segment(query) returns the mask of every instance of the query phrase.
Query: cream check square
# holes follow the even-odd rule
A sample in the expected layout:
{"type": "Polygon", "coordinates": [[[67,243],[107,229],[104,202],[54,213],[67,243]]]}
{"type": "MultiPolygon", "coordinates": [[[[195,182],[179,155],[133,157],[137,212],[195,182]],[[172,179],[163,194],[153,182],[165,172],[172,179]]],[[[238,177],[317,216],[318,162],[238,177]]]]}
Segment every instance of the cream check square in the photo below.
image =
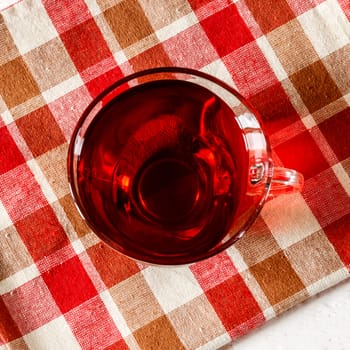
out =
{"type": "Polygon", "coordinates": [[[156,33],[157,36],[160,41],[164,41],[168,39],[177,35],[177,34],[193,25],[198,23],[198,19],[197,18],[193,12],[192,12],[162,28],[157,30],[156,33]]]}
{"type": "Polygon", "coordinates": [[[14,120],[14,119],[10,111],[6,110],[5,111],[1,113],[1,117],[3,121],[5,124],[6,125],[11,124],[14,120]]]}
{"type": "Polygon", "coordinates": [[[155,2],[147,0],[139,0],[139,2],[154,29],[158,29],[163,27],[190,13],[194,14],[193,13],[190,6],[187,1],[177,0],[167,1],[169,0],[159,0],[155,2]]]}
{"type": "Polygon", "coordinates": [[[118,308],[129,329],[133,332],[138,329],[145,326],[150,323],[163,316],[164,313],[153,292],[150,288],[147,282],[141,273],[138,273],[128,278],[109,289],[110,294],[118,308]]]}
{"type": "Polygon", "coordinates": [[[32,159],[27,162],[27,164],[41,188],[42,191],[48,201],[48,203],[52,203],[56,201],[57,201],[57,197],[49,183],[37,161],[34,159],[32,159]]]}
{"type": "Polygon", "coordinates": [[[349,273],[348,269],[344,267],[328,275],[307,287],[307,290],[310,296],[316,295],[317,294],[335,285],[349,277],[349,273]]]}
{"type": "Polygon", "coordinates": [[[11,291],[19,287],[37,277],[41,274],[40,273],[36,265],[37,264],[33,264],[29,266],[25,268],[24,268],[16,273],[1,281],[0,282],[0,295],[2,295],[11,291]]]}
{"type": "Polygon", "coordinates": [[[187,349],[197,349],[198,347],[225,332],[225,329],[215,311],[205,295],[201,295],[188,303],[174,310],[170,313],[167,316],[171,322],[177,334],[187,349]],[[193,337],[193,334],[198,334],[198,337],[193,337]]]}
{"type": "Polygon", "coordinates": [[[271,45],[267,39],[266,36],[260,36],[256,41],[257,44],[261,50],[269,64],[279,81],[281,81],[287,78],[288,76],[285,70],[276,54],[271,45]]]}
{"type": "Polygon", "coordinates": [[[350,198],[350,178],[344,168],[340,162],[332,167],[332,169],[340,183],[343,187],[345,191],[348,195],[350,198]]]}
{"type": "Polygon", "coordinates": [[[64,96],[68,93],[84,85],[84,83],[81,78],[79,74],[76,74],[68,79],[45,91],[42,94],[48,104],[64,96]]]}
{"type": "Polygon", "coordinates": [[[6,11],[3,13],[4,19],[9,31],[11,34],[17,47],[21,54],[25,54],[31,50],[38,47],[52,39],[58,36],[58,34],[41,2],[39,1],[24,1],[16,4],[16,16],[12,15],[10,11],[6,11]]]}
{"type": "Polygon", "coordinates": [[[309,39],[312,43],[320,58],[324,58],[331,53],[339,49],[349,43],[350,24],[341,8],[336,0],[327,0],[311,10],[306,12],[297,18],[298,19],[309,39]]]}
{"type": "Polygon", "coordinates": [[[71,330],[64,317],[60,316],[46,324],[24,336],[24,340],[31,349],[41,350],[54,349],[61,349],[80,350],[81,348],[73,334],[71,330]]]}
{"type": "Polygon", "coordinates": [[[321,280],[336,271],[343,268],[344,266],[338,255],[329,241],[323,231],[319,231],[290,246],[285,250],[285,254],[289,260],[295,271],[306,287],[321,280]]]}
{"type": "Polygon", "coordinates": [[[310,115],[308,115],[303,118],[302,117],[302,121],[305,127],[309,130],[313,128],[317,125],[315,121],[315,120],[312,115],[308,114],[310,115]]]}
{"type": "Polygon", "coordinates": [[[12,222],[10,218],[7,213],[7,212],[2,203],[0,199],[0,231],[12,225],[12,222]]]}
{"type": "Polygon", "coordinates": [[[234,264],[234,265],[239,273],[248,269],[248,266],[244,260],[238,249],[233,245],[227,249],[227,255],[230,257],[234,264]]]}
{"type": "MultiPolygon", "coordinates": [[[[68,184],[66,176],[62,176],[66,171],[67,154],[68,144],[66,143],[43,154],[36,159],[37,164],[39,168],[38,171],[40,170],[45,177],[48,184],[50,192],[54,192],[55,196],[51,195],[51,203],[57,198],[61,198],[70,193],[68,184]]],[[[32,169],[33,173],[36,169],[32,169]]]]}
{"type": "Polygon", "coordinates": [[[250,291],[253,295],[261,310],[264,310],[264,316],[266,311],[267,315],[270,312],[271,315],[271,308],[273,311],[273,309],[267,297],[258,282],[253,275],[249,270],[248,270],[241,272],[241,276],[250,291]]]}
{"type": "Polygon", "coordinates": [[[68,79],[78,73],[63,44],[59,38],[55,38],[44,44],[32,50],[23,56],[25,61],[27,64],[41,91],[47,90],[68,79]]]}
{"type": "Polygon", "coordinates": [[[142,272],[145,278],[162,308],[167,313],[173,310],[200,295],[204,292],[188,267],[171,268],[173,269],[158,267],[149,267],[142,272]]]}
{"type": "Polygon", "coordinates": [[[27,249],[17,231],[14,226],[11,226],[6,229],[1,231],[0,236],[0,280],[4,279],[16,273],[33,264],[33,261],[27,249]],[[16,259],[14,259],[14,251],[16,255],[16,259]]]}
{"type": "Polygon", "coordinates": [[[125,338],[131,334],[131,331],[127,325],[125,320],[114,301],[111,295],[108,290],[107,290],[100,293],[100,297],[114,322],[118,328],[118,329],[123,337],[125,338]]]}
{"type": "Polygon", "coordinates": [[[300,194],[288,195],[288,201],[285,196],[276,197],[273,201],[266,203],[265,207],[261,214],[265,222],[273,234],[280,247],[283,249],[299,241],[317,231],[321,229],[321,227],[308,206],[300,194]]]}
{"type": "Polygon", "coordinates": [[[85,0],[85,2],[89,9],[91,13],[94,17],[100,14],[102,11],[100,7],[97,3],[96,0],[85,0]]]}
{"type": "Polygon", "coordinates": [[[196,350],[209,350],[218,349],[225,350],[229,350],[229,347],[223,347],[226,343],[226,345],[230,343],[232,340],[232,339],[228,333],[226,332],[221,335],[213,339],[207,343],[197,348],[196,350]]]}
{"type": "Polygon", "coordinates": [[[202,70],[201,71],[205,72],[220,79],[225,82],[232,87],[236,89],[237,89],[237,87],[234,82],[224,63],[223,63],[221,59],[218,59],[200,69],[202,70]]]}

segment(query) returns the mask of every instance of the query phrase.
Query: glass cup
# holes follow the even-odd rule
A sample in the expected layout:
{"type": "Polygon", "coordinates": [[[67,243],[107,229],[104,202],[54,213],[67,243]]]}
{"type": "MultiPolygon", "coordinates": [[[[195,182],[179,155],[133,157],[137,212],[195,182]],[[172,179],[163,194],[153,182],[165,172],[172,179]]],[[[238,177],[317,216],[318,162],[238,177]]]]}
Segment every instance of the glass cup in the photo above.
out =
{"type": "Polygon", "coordinates": [[[114,249],[134,259],[152,264],[167,265],[187,264],[213,256],[232,245],[245,233],[255,220],[264,204],[270,197],[301,191],[303,184],[303,176],[294,170],[274,166],[271,157],[270,144],[257,111],[236,91],[226,83],[205,73],[187,68],[163,67],[139,72],[120,79],[95,98],[82,115],[73,133],[68,154],[68,175],[71,191],[80,214],[96,234],[114,249]]]}

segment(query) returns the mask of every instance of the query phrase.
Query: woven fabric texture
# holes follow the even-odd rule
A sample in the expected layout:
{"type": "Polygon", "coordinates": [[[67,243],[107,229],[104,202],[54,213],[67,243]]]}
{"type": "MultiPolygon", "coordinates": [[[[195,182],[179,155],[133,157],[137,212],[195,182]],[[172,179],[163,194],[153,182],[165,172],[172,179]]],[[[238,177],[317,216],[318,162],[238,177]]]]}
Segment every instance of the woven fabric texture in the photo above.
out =
{"type": "Polygon", "coordinates": [[[350,4],[348,0],[98,0],[26,0],[2,11],[0,17],[0,335],[0,349],[157,349],[216,349],[243,335],[299,303],[349,277],[350,254],[350,4]],[[185,66],[208,72],[236,87],[261,113],[270,136],[275,164],[296,169],[305,175],[305,187],[302,193],[279,197],[268,202],[254,225],[240,241],[226,251],[208,260],[187,266],[168,268],[142,265],[118,254],[99,240],[80,218],[69,192],[66,173],[67,147],[75,124],[89,102],[108,85],[129,73],[156,66],[185,66]]]}

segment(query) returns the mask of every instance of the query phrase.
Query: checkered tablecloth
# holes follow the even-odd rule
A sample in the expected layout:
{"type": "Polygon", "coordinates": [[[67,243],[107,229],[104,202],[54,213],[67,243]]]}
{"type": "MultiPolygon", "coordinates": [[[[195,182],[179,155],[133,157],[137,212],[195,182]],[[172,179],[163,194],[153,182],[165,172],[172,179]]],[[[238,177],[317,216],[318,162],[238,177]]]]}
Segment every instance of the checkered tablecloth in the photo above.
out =
{"type": "Polygon", "coordinates": [[[24,0],[0,13],[0,349],[140,349],[144,350],[217,349],[319,292],[349,277],[350,255],[350,0],[83,0],[24,0]],[[218,256],[186,267],[164,268],[141,265],[120,255],[101,242],[84,223],[76,211],[67,185],[66,168],[67,146],[75,124],[85,107],[101,90],[120,77],[145,68],[166,65],[186,66],[208,72],[230,83],[251,101],[262,115],[271,138],[275,164],[297,169],[305,175],[304,193],[280,197],[268,202],[256,223],[237,244],[218,256]]]}

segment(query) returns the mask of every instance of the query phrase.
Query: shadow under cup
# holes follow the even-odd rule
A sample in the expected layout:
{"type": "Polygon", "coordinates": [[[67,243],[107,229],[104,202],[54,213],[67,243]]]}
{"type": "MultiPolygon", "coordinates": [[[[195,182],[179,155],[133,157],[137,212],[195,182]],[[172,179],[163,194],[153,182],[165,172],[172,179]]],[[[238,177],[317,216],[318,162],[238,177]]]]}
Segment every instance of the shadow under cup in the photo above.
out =
{"type": "MultiPolygon", "coordinates": [[[[98,96],[84,112],[73,133],[68,156],[68,175],[72,193],[81,215],[99,237],[116,250],[132,258],[149,263],[165,265],[186,264],[212,256],[228,247],[243,235],[256,218],[268,195],[272,179],[273,169],[268,141],[263,131],[258,115],[235,90],[220,80],[201,72],[183,68],[168,67],[142,71],[126,77],[115,83],[98,96]]],[[[300,190],[294,185],[286,184],[291,178],[281,180],[282,192],[300,190]]]]}

